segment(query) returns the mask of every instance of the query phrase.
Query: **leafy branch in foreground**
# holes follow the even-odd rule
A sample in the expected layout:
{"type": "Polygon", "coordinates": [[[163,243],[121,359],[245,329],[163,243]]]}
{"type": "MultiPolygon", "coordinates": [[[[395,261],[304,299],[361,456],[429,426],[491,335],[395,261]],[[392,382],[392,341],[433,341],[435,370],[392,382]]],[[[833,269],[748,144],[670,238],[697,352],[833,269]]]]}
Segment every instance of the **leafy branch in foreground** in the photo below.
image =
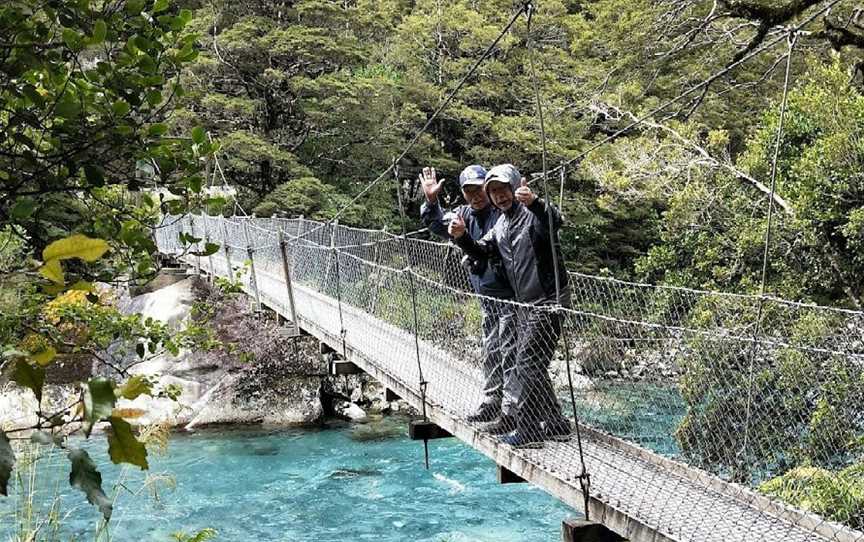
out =
{"type": "Polygon", "coordinates": [[[89,437],[95,426],[104,425],[110,460],[148,469],[147,448],[129,420],[141,413],[116,407],[118,400],[146,395],[176,398],[176,389],[158,387],[154,380],[130,371],[137,363],[196,344],[213,342],[199,322],[180,332],[154,320],[122,313],[112,298],[109,287],[139,284],[151,279],[158,268],[152,236],[162,211],[182,214],[200,205],[214,205],[203,191],[202,172],[218,146],[198,127],[181,134],[170,118],[174,100],[186,92],[178,79],[182,68],[197,57],[197,35],[187,29],[193,13],[173,6],[169,0],[138,0],[59,2],[16,0],[0,4],[0,300],[0,381],[10,380],[33,395],[36,411],[24,413],[30,422],[0,429],[0,494],[6,495],[15,464],[15,440],[28,433],[34,442],[50,442],[65,449],[70,463],[70,483],[109,519],[112,505],[102,488],[102,477],[86,451],[65,445],[63,436],[79,432],[89,437]],[[72,381],[75,396],[63,404],[52,405],[45,390],[59,364],[77,370],[72,381]]]}

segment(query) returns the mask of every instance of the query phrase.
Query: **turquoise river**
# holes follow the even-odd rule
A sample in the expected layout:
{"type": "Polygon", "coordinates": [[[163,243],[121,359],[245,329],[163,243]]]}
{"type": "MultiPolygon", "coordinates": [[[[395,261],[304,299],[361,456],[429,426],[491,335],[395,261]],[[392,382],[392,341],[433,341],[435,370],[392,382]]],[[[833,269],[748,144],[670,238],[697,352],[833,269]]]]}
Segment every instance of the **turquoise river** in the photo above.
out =
{"type": "MultiPolygon", "coordinates": [[[[38,469],[21,469],[23,478],[35,471],[36,510],[59,499],[60,529],[55,538],[50,525],[43,526],[39,540],[172,541],[177,530],[192,534],[207,526],[218,531],[217,541],[427,541],[431,542],[508,541],[559,541],[561,521],[578,513],[538,489],[526,484],[497,485],[493,462],[452,438],[430,442],[431,470],[423,469],[423,444],[407,440],[404,419],[395,417],[361,425],[332,422],[326,428],[267,431],[260,429],[205,430],[194,433],[172,435],[166,455],[151,454],[148,485],[142,471],[118,468],[108,462],[104,437],[96,437],[87,445],[102,470],[105,488],[120,487],[109,531],[96,537],[98,513],[86,503],[83,494],[68,489],[65,457],[59,454],[45,454],[38,469]]],[[[0,499],[0,541],[15,540],[23,507],[19,493],[0,499]]]]}

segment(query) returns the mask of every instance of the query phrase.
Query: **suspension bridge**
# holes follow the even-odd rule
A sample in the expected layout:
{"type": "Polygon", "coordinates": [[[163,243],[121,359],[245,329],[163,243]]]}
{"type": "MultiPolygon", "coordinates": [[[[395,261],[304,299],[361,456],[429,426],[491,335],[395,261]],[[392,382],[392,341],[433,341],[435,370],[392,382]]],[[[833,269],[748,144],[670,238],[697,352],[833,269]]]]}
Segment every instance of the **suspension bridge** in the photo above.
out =
{"type": "Polygon", "coordinates": [[[466,419],[482,400],[482,340],[480,303],[527,314],[537,308],[471,294],[467,276],[451,246],[421,239],[306,220],[190,215],[166,217],[155,233],[159,252],[179,259],[199,273],[238,280],[257,307],[272,309],[292,326],[311,335],[421,411],[437,426],[488,456],[506,471],[539,487],[633,541],[817,541],[864,542],[861,511],[827,517],[793,507],[759,488],[776,476],[801,471],[800,485],[823,472],[815,466],[840,468],[855,461],[851,442],[864,434],[860,404],[864,388],[864,314],[773,299],[640,284],[572,273],[573,308],[560,308],[575,364],[568,372],[560,346],[549,372],[567,412],[578,415],[581,439],[544,442],[540,448],[513,448],[466,419]],[[795,470],[795,460],[806,457],[812,468],[795,470]],[[219,251],[207,255],[205,243],[219,244],[219,251]],[[763,324],[753,327],[757,313],[763,324]]]}

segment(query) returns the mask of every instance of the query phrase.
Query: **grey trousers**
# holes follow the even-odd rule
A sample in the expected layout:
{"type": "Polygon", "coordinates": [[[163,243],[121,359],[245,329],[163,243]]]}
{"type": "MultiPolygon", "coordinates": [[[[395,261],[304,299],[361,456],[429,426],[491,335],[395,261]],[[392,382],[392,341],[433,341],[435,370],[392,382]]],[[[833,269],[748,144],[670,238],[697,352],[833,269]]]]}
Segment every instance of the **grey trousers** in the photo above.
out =
{"type": "Polygon", "coordinates": [[[514,387],[517,391],[516,400],[517,427],[520,431],[531,433],[539,431],[540,421],[555,425],[568,423],[562,414],[549,373],[549,369],[561,332],[562,323],[560,314],[541,309],[520,308],[518,312],[518,338],[516,360],[514,366],[514,387]]]}
{"type": "Polygon", "coordinates": [[[497,303],[487,300],[481,300],[484,359],[482,367],[484,378],[483,392],[484,396],[482,408],[492,408],[496,410],[500,407],[504,415],[516,415],[518,396],[517,384],[514,371],[516,355],[516,332],[517,320],[514,306],[504,303],[497,303]]]}

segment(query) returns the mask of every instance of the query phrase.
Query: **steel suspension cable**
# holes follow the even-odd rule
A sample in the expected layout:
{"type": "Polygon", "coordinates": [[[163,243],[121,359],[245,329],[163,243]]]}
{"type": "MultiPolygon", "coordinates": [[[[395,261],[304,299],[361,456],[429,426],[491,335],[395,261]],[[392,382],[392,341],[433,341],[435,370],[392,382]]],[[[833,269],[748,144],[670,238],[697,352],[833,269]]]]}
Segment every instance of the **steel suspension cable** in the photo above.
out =
{"type": "MultiPolygon", "coordinates": [[[[418,130],[408,144],[397,157],[380,175],[370,182],[356,195],[348,202],[342,206],[328,222],[337,220],[354,204],[358,201],[390,174],[397,163],[401,161],[413,148],[422,136],[463,87],[471,76],[475,73],[484,60],[490,56],[497,45],[515,23],[524,11],[525,5],[523,4],[484,52],[475,62],[439,105],[420,130],[418,130]]],[[[308,235],[316,231],[312,230],[305,235],[308,235]]],[[[324,227],[324,223],[316,229],[324,227]]]]}
{"type": "Polygon", "coordinates": [[[742,460],[747,464],[752,408],[756,351],[763,318],[766,295],[771,240],[774,212],[774,197],[776,190],[777,171],[780,150],[783,137],[784,122],[787,108],[792,57],[797,40],[797,34],[793,31],[787,35],[788,45],[788,51],[786,60],[784,84],[779,113],[778,123],[773,152],[770,176],[770,192],[767,199],[767,212],[763,251],[759,299],[749,363],[747,396],[745,414],[745,424],[742,449],[742,460]]]}
{"type": "MultiPolygon", "coordinates": [[[[547,178],[547,142],[541,97],[534,59],[535,53],[533,39],[531,35],[531,24],[535,8],[533,3],[527,1],[523,9],[527,16],[527,48],[530,71],[536,104],[536,113],[540,135],[542,155],[542,177],[544,193],[547,199],[546,204],[550,246],[552,255],[556,294],[555,307],[556,316],[565,319],[561,310],[561,288],[560,269],[563,263],[559,261],[557,247],[560,246],[560,241],[556,244],[558,233],[554,226],[554,216],[547,178]]],[[[566,322],[562,322],[561,329],[561,335],[564,346],[565,365],[567,373],[567,377],[581,470],[579,480],[584,502],[584,512],[586,520],[590,520],[589,504],[590,500],[590,476],[585,462],[581,431],[576,402],[571,367],[571,354],[566,322]]],[[[564,179],[562,175],[561,184],[561,191],[563,199],[563,185],[564,179]]],[[[565,168],[561,168],[562,174],[565,168]]]]}

